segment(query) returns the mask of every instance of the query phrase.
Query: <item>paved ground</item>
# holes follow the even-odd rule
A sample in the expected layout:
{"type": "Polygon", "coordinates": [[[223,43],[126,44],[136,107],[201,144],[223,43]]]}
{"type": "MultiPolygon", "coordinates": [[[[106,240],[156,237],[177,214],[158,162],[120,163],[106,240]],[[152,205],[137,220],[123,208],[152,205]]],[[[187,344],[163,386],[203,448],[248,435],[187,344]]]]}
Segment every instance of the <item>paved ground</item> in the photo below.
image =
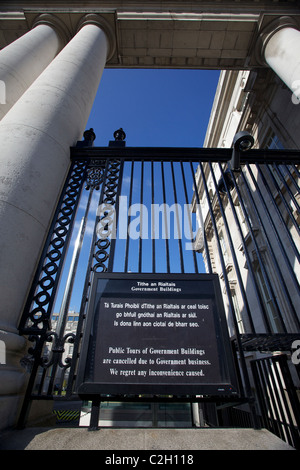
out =
{"type": "Polygon", "coordinates": [[[0,450],[151,450],[259,450],[295,450],[284,442],[266,430],[240,429],[166,429],[139,429],[135,428],[121,429],[105,428],[95,431],[90,431],[86,428],[28,428],[21,430],[10,431],[0,435],[0,450]]]}

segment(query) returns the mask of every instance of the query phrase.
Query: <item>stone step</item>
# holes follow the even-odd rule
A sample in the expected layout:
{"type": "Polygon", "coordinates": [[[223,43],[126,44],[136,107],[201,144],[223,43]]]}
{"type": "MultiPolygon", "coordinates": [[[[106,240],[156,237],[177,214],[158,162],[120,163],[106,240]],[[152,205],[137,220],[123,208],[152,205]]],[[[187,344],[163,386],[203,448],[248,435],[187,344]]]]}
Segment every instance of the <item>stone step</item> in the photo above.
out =
{"type": "Polygon", "coordinates": [[[124,429],[102,428],[96,431],[90,431],[86,428],[59,427],[53,428],[27,428],[20,430],[15,430],[4,433],[0,438],[0,450],[103,450],[108,451],[112,450],[129,451],[152,451],[227,450],[296,450],[264,428],[260,430],[235,428],[208,428],[178,429],[128,428],[124,429]]]}

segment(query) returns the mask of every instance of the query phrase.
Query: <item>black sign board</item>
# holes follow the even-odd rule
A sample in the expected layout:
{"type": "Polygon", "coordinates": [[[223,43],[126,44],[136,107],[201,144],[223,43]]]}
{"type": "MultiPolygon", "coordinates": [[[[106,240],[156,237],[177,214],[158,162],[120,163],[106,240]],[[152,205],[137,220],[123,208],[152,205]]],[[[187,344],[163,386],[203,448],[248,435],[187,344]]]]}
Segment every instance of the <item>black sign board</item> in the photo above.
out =
{"type": "Polygon", "coordinates": [[[135,274],[101,273],[94,276],[87,316],[87,323],[80,358],[77,385],[78,395],[139,395],[143,394],[158,395],[207,395],[212,396],[221,395],[232,396],[237,394],[235,374],[227,327],[218,279],[217,275],[201,274],[197,275],[135,274]]]}

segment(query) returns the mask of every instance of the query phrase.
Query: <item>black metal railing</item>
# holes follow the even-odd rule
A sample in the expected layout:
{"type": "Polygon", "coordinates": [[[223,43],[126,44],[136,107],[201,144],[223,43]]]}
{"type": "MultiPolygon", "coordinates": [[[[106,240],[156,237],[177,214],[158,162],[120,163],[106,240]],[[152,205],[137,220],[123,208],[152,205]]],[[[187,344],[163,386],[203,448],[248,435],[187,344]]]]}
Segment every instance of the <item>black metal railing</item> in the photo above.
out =
{"type": "Polygon", "coordinates": [[[280,355],[251,361],[252,372],[254,377],[255,387],[260,407],[260,411],[263,427],[275,434],[290,445],[298,449],[300,448],[300,404],[296,389],[288,364],[287,355],[280,355]]]}

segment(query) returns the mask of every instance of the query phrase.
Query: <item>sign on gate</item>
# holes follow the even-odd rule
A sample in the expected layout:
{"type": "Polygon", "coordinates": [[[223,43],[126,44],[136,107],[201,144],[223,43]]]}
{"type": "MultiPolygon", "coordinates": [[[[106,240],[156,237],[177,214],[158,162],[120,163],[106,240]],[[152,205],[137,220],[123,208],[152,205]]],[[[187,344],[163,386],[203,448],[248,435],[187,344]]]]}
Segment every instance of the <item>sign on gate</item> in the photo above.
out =
{"type": "Polygon", "coordinates": [[[219,284],[217,275],[202,274],[198,275],[133,274],[101,273],[94,276],[88,311],[86,328],[80,357],[77,390],[80,395],[108,394],[115,395],[133,394],[210,395],[236,395],[237,391],[234,368],[219,284]]]}

